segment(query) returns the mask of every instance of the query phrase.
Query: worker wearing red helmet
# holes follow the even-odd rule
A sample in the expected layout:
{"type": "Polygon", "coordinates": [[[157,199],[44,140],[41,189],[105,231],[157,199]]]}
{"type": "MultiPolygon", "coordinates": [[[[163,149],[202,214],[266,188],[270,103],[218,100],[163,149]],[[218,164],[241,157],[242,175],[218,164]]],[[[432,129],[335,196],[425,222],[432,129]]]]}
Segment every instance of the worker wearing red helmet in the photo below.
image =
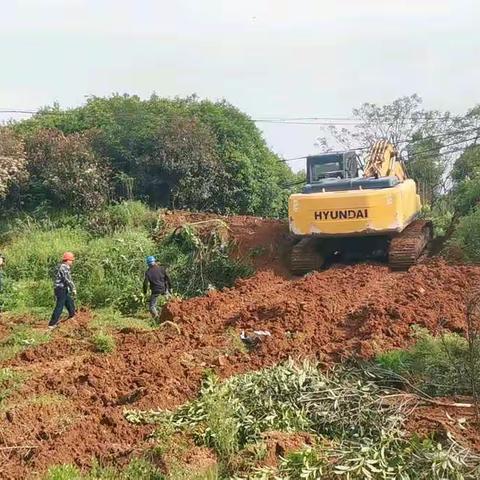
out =
{"type": "Polygon", "coordinates": [[[65,252],[62,257],[62,261],[59,265],[55,276],[54,285],[54,292],[56,300],[56,304],[49,323],[49,329],[54,329],[58,326],[63,309],[66,307],[68,312],[68,318],[72,318],[75,314],[75,306],[73,297],[76,295],[76,288],[71,275],[71,267],[75,259],[73,252],[65,252]]]}

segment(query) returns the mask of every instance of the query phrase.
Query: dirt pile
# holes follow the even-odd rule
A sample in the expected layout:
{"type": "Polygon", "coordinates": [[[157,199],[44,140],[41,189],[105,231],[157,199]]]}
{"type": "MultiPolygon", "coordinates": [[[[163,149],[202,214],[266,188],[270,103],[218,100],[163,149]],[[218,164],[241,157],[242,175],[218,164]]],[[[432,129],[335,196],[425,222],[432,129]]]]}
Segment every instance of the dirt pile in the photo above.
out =
{"type": "Polygon", "coordinates": [[[162,216],[165,227],[164,232],[170,232],[188,223],[193,224],[198,228],[208,228],[207,222],[223,222],[227,227],[227,236],[232,242],[234,246],[234,255],[247,261],[251,262],[256,271],[271,270],[280,275],[288,277],[289,273],[285,265],[286,251],[289,247],[289,238],[288,225],[285,221],[247,216],[222,216],[206,213],[198,213],[182,211],[168,213],[162,216]]]}
{"type": "Polygon", "coordinates": [[[11,366],[26,370],[32,376],[16,396],[23,399],[48,398],[55,396],[65,403],[65,415],[52,417],[55,406],[50,402],[23,403],[21,409],[0,412],[0,473],[2,478],[20,478],[56,463],[71,462],[88,467],[94,457],[120,463],[148,444],[147,436],[152,428],[129,425],[123,418],[124,409],[171,408],[197,395],[205,368],[213,369],[223,377],[273,364],[291,357],[299,359],[310,357],[329,363],[355,356],[367,358],[384,349],[407,346],[411,340],[411,325],[418,324],[436,332],[443,328],[461,332],[464,327],[464,298],[470,288],[480,281],[480,267],[448,266],[439,260],[414,267],[409,273],[391,273],[386,266],[362,265],[334,268],[293,281],[285,279],[271,271],[261,271],[251,278],[238,281],[235,288],[210,293],[206,296],[182,302],[173,302],[164,310],[162,319],[177,323],[180,332],[168,325],[156,331],[118,333],[116,352],[105,356],[93,353],[83,335],[84,321],[61,328],[53,342],[38,347],[10,362],[11,366]],[[251,351],[246,351],[240,337],[242,331],[249,335],[256,330],[270,331],[251,351]],[[31,446],[31,449],[1,449],[8,446],[31,446]]]}

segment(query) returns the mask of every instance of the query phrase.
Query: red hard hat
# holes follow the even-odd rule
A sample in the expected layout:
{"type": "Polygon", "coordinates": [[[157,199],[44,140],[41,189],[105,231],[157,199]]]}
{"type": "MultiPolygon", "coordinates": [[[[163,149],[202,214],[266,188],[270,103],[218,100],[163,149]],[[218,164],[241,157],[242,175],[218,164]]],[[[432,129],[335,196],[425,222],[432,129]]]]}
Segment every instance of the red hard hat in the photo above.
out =
{"type": "Polygon", "coordinates": [[[62,260],[65,261],[74,261],[75,259],[75,257],[73,253],[71,252],[64,252],[62,260]]]}

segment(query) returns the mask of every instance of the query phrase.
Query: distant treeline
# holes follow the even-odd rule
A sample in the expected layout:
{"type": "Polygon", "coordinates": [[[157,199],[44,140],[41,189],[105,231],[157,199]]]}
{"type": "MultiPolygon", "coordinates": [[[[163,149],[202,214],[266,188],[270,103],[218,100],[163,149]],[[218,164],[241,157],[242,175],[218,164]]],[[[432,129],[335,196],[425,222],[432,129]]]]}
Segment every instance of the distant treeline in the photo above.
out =
{"type": "Polygon", "coordinates": [[[109,202],[127,199],[140,199],[153,206],[279,217],[285,215],[289,190],[286,186],[298,183],[298,178],[267,146],[255,123],[245,114],[225,101],[200,100],[196,97],[166,99],[153,95],[147,100],[127,95],[114,95],[107,98],[92,97],[81,107],[65,110],[57,106],[43,109],[29,119],[0,128],[0,194],[5,208],[31,211],[40,206],[58,208],[80,213],[97,209],[109,202]]]}

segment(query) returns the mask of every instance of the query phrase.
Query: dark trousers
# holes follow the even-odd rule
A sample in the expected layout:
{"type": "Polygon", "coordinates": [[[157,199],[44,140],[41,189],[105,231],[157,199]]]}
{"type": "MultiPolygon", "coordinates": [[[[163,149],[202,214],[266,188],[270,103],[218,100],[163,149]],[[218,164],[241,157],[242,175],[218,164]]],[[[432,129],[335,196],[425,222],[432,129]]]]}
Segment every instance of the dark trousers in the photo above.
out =
{"type": "Polygon", "coordinates": [[[159,293],[151,293],[151,295],[149,301],[149,310],[151,315],[154,319],[158,318],[159,314],[157,309],[157,305],[158,299],[161,294],[159,293]]]}
{"type": "Polygon", "coordinates": [[[54,290],[56,300],[56,304],[51,317],[49,324],[49,326],[56,325],[59,321],[64,307],[66,307],[70,318],[75,315],[75,306],[74,301],[68,289],[61,287],[56,287],[54,290]]]}

